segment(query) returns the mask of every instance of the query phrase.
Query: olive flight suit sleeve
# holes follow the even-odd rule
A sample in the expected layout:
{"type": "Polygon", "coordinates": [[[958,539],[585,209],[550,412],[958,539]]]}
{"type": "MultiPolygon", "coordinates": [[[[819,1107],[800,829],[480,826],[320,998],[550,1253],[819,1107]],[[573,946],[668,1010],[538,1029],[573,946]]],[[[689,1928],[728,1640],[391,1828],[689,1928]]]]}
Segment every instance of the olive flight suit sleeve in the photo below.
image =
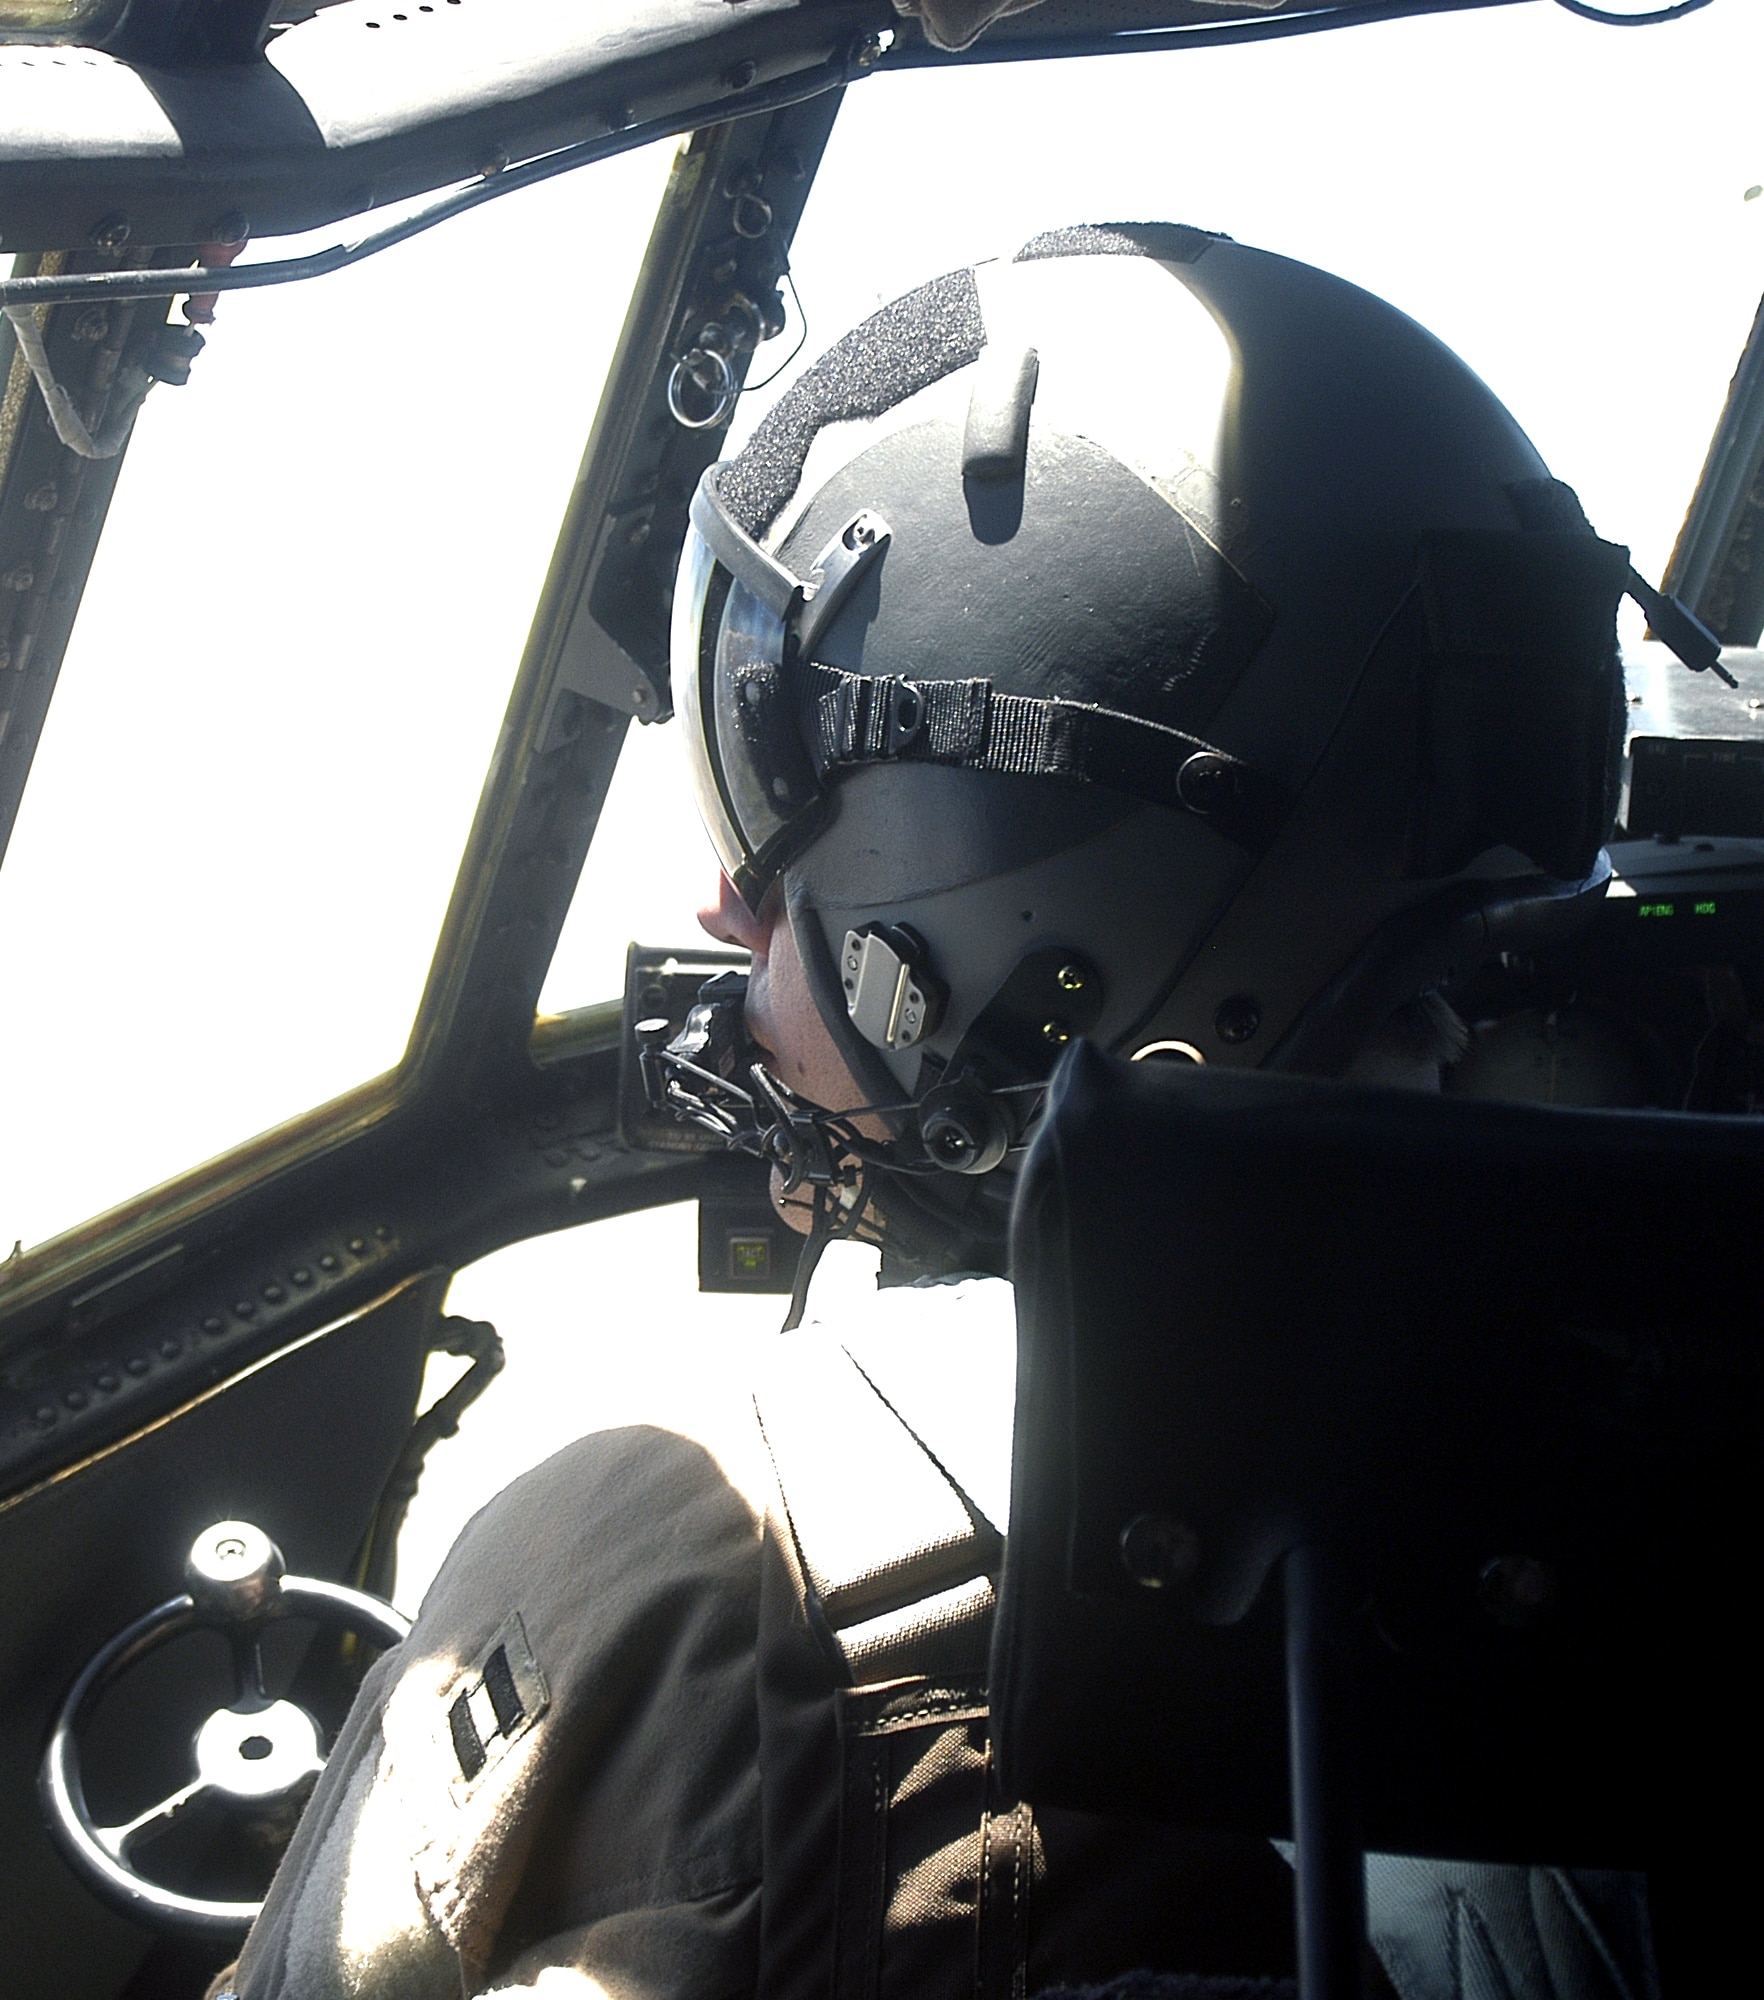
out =
{"type": "Polygon", "coordinates": [[[759,1788],[754,1662],[762,1520],[710,1448],[646,1425],[588,1436],[516,1482],[471,1521],[430,1591],[409,1640],[379,1661],[365,1683],[244,1949],[232,1984],[240,2000],[454,2000],[492,1990],[613,1996],[613,2000],[730,2000],[753,1989],[758,1934],[759,1788]]]}

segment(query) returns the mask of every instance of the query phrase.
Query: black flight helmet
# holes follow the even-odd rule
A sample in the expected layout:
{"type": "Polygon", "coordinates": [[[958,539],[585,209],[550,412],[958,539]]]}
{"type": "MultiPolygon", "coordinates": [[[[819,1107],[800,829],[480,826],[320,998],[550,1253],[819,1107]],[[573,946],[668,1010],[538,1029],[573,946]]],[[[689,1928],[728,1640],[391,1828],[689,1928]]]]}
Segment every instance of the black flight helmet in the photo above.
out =
{"type": "Polygon", "coordinates": [[[915,290],[844,337],[780,399],[738,456],[711,469],[696,496],[675,602],[674,670],[700,805],[725,870],[752,907],[781,894],[825,1019],[872,1103],[911,1104],[931,1158],[970,1176],[998,1164],[1021,1138],[1023,1117],[974,1114],[976,1089],[1007,1111],[1078,1033],[1119,1054],[1338,1073],[1390,1012],[1505,944],[1572,921],[1603,893],[1624,718],[1615,611],[1631,575],[1627,552],[1600,540],[1495,394],[1445,346],[1389,304],[1315,268],[1188,227],[1148,224],[1067,228],[915,290]]]}

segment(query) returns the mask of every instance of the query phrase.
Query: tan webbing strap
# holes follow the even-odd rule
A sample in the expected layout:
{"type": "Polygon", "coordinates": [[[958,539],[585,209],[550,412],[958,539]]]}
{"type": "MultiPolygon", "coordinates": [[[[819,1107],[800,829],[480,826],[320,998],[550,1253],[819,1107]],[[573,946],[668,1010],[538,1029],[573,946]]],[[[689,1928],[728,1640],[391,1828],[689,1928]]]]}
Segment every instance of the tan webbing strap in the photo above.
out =
{"type": "Polygon", "coordinates": [[[837,1631],[836,1638],[853,1682],[863,1685],[917,1674],[936,1679],[961,1678],[984,1679],[995,1598],[991,1579],[982,1575],[944,1591],[837,1631]]]}
{"type": "Polygon", "coordinates": [[[986,1813],[985,1672],[1001,1539],[851,1357],[827,1335],[813,1330],[781,1339],[755,1400],[805,1584],[809,1619],[854,1684],[836,1691],[841,1763],[832,2000],[879,2000],[885,1938],[902,1919],[890,1873],[889,1826],[898,1798],[923,1814],[929,1787],[958,1800],[972,1833],[946,1856],[979,1891],[973,1907],[976,2000],[1024,2000],[1034,1831],[1025,1808],[986,1813]]]}
{"type": "Polygon", "coordinates": [[[998,1558],[999,1539],[844,1350],[822,1332],[783,1337],[754,1400],[805,1575],[827,1629],[854,1639],[854,1678],[873,1679],[928,1667],[900,1665],[891,1654],[921,1624],[935,1636],[990,1614],[990,1586],[984,1579],[998,1558]]]}

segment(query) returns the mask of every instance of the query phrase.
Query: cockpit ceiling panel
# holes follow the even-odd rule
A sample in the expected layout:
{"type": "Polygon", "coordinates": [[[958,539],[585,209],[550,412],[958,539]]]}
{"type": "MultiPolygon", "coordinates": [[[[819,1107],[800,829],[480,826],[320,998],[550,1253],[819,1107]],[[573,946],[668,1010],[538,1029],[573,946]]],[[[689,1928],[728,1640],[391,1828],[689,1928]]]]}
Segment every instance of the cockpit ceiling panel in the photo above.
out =
{"type": "Polygon", "coordinates": [[[491,163],[520,160],[640,123],[702,109],[707,120],[738,114],[743,91],[853,53],[885,28],[898,35],[892,61],[994,59],[1002,54],[1057,53],[1147,31],[1282,22],[1316,25],[1507,2],[1500,0],[1230,0],[1054,0],[996,23],[965,59],[938,56],[886,0],[541,0],[337,0],[273,36],[261,61],[157,66],[126,61],[128,13],[104,50],[22,43],[0,47],[0,247],[16,251],[84,246],[97,224],[126,220],[133,247],[230,240],[242,216],[258,238],[320,227],[479,175],[491,163]]]}
{"type": "Polygon", "coordinates": [[[322,227],[385,204],[473,178],[490,168],[701,105],[708,120],[737,112],[743,90],[818,64],[889,14],[881,0],[838,0],[812,7],[785,0],[432,0],[342,0],[273,38],[261,62],[173,70],[131,65],[101,51],[0,46],[0,244],[9,250],[80,247],[102,219],[126,218],[131,246],[196,244],[232,234],[241,215],[258,238],[322,227]]]}

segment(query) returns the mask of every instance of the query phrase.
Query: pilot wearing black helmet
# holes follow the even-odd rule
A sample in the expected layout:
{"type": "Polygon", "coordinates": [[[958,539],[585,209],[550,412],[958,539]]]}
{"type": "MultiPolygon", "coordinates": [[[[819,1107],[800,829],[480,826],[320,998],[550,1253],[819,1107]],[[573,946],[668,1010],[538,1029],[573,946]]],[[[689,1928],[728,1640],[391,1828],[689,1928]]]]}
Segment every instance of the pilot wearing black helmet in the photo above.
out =
{"type": "MultiPolygon", "coordinates": [[[[1622,721],[1614,610],[1631,577],[1490,392],[1450,352],[1390,307],[1319,271],[1185,227],[1064,229],[902,298],[837,343],[699,490],[675,599],[675,672],[700,805],[724,870],[711,929],[754,953],[741,1033],[732,997],[709,996],[688,1036],[644,1052],[655,1098],[772,1158],[775,1196],[812,1234],[880,1239],[885,1285],[867,1325],[804,1329],[721,1415],[591,1435],[507,1489],[461,1536],[407,1643],[372,1672],[229,1984],[242,2000],[434,2000],[491,1991],[658,2000],[986,2000],[1167,1972],[1169,1993],[1232,1993],[1293,1975],[1290,1876],[1263,1842],[1030,1810],[999,1794],[987,1757],[985,1650],[1008,1491],[1012,1310],[1002,1251],[1013,1163],[1058,1050],[1080,1034],[1119,1054],[1436,1085],[1464,1032],[1437,989],[1493,951],[1569,924],[1604,892],[1622,721]]],[[[1644,1905],[1632,1877],[1371,1858],[1369,1987],[1411,1999],[1640,2000],[1654,1989],[1644,1905]]]]}

